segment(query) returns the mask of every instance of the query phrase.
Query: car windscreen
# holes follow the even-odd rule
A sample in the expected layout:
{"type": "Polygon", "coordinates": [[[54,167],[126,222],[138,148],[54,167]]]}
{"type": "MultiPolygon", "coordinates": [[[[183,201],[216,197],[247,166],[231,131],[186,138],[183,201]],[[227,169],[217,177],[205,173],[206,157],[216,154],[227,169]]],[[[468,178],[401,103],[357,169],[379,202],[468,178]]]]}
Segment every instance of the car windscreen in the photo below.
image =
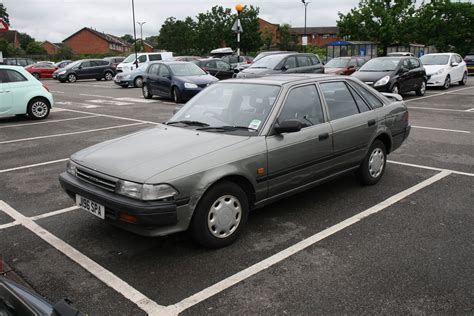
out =
{"type": "Polygon", "coordinates": [[[80,60],[73,62],[65,66],[64,69],[69,69],[79,66],[82,61],[83,60],[80,60]]]}
{"type": "Polygon", "coordinates": [[[188,62],[187,63],[177,64],[170,64],[169,66],[172,72],[175,76],[189,76],[204,75],[207,73],[204,71],[198,66],[192,63],[188,62]]]}
{"type": "Polygon", "coordinates": [[[199,122],[209,131],[236,133],[237,132],[244,133],[244,135],[257,135],[267,118],[277,98],[281,86],[261,84],[241,83],[216,83],[205,89],[192,99],[179,111],[170,119],[170,122],[186,121],[191,122],[199,122]],[[228,127],[228,130],[211,129],[221,127],[228,127]],[[238,127],[233,131],[231,127],[238,127]]]}
{"type": "Polygon", "coordinates": [[[257,61],[253,61],[255,62],[248,68],[265,68],[272,69],[276,67],[284,57],[286,55],[276,54],[274,55],[269,55],[262,58],[257,61]]]}
{"type": "Polygon", "coordinates": [[[349,59],[345,58],[336,58],[334,59],[333,59],[326,64],[325,67],[330,68],[342,68],[346,67],[346,66],[349,61],[349,59]]]}
{"type": "Polygon", "coordinates": [[[396,69],[401,59],[399,58],[377,58],[370,60],[361,67],[359,71],[364,72],[373,72],[392,71],[396,69]]]}
{"type": "Polygon", "coordinates": [[[448,64],[449,59],[449,55],[425,55],[420,58],[420,59],[423,65],[444,65],[448,64]]]}
{"type": "Polygon", "coordinates": [[[135,59],[135,54],[132,54],[128,56],[123,62],[124,63],[130,63],[134,61],[135,59]]]}

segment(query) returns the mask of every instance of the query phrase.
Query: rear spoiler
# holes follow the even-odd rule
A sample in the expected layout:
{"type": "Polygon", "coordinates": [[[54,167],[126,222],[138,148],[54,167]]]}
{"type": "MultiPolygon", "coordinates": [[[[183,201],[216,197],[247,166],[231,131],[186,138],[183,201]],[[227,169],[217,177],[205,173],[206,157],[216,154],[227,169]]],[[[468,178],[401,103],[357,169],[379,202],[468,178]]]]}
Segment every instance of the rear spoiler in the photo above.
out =
{"type": "Polygon", "coordinates": [[[403,97],[401,95],[392,93],[388,93],[382,92],[381,94],[388,98],[393,99],[397,101],[403,101],[403,97]]]}

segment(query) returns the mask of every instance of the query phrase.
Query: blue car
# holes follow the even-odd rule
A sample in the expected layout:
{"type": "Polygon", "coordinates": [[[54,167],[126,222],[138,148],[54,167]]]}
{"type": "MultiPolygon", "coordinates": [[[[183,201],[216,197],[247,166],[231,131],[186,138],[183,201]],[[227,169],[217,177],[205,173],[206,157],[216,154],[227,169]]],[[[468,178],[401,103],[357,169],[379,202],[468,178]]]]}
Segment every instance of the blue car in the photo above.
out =
{"type": "Polygon", "coordinates": [[[169,61],[162,61],[149,64],[144,75],[142,91],[144,97],[149,99],[154,96],[171,97],[177,103],[190,99],[195,95],[208,86],[219,79],[207,73],[198,66],[191,62],[169,61]]]}
{"type": "Polygon", "coordinates": [[[142,88],[143,84],[143,78],[145,74],[145,72],[148,66],[148,64],[147,63],[140,66],[136,69],[132,71],[128,72],[121,72],[116,75],[114,79],[114,83],[124,88],[126,88],[130,86],[137,88],[142,88]]]}

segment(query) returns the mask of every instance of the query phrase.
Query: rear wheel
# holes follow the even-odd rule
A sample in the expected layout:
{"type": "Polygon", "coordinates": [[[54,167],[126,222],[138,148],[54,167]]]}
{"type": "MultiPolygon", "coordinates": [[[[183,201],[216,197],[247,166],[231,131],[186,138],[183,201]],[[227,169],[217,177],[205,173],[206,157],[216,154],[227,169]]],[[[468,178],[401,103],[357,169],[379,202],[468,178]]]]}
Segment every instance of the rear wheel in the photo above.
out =
{"type": "Polygon", "coordinates": [[[426,90],[426,82],[424,81],[422,81],[420,88],[416,90],[416,95],[421,96],[423,96],[425,94],[426,90]]]}
{"type": "Polygon", "coordinates": [[[135,78],[135,79],[133,83],[134,87],[138,88],[142,88],[143,86],[143,79],[142,77],[139,77],[135,78]]]}
{"type": "Polygon", "coordinates": [[[450,77],[448,74],[443,85],[443,89],[447,89],[449,88],[451,84],[450,77]]]}
{"type": "Polygon", "coordinates": [[[182,102],[181,94],[180,94],[179,90],[175,87],[173,87],[172,90],[172,96],[173,100],[175,103],[179,103],[182,102]]]}
{"type": "Polygon", "coordinates": [[[459,81],[459,85],[465,85],[467,81],[467,72],[464,72],[463,76],[461,81],[459,81]]]}
{"type": "Polygon", "coordinates": [[[142,88],[142,91],[143,97],[147,99],[151,99],[152,97],[152,95],[147,84],[144,84],[142,88]]]}
{"type": "Polygon", "coordinates": [[[104,76],[105,80],[109,81],[113,79],[113,73],[109,71],[105,72],[104,76]]]}
{"type": "Polygon", "coordinates": [[[38,81],[40,78],[40,74],[38,73],[32,73],[33,77],[35,77],[38,81]]]}
{"type": "Polygon", "coordinates": [[[207,191],[201,199],[196,208],[191,222],[190,231],[194,240],[198,243],[209,248],[219,248],[224,247],[234,242],[237,238],[246,222],[249,208],[248,197],[242,188],[235,183],[226,181],[216,184],[207,191]]]}
{"type": "Polygon", "coordinates": [[[386,148],[383,142],[379,140],[375,140],[372,144],[367,154],[359,168],[356,174],[362,184],[367,185],[373,185],[377,183],[381,178],[385,170],[386,160],[386,148]]]}
{"type": "Polygon", "coordinates": [[[31,100],[28,104],[27,109],[28,116],[35,120],[45,119],[49,114],[50,110],[49,105],[44,99],[40,98],[36,98],[31,100]]]}
{"type": "Polygon", "coordinates": [[[67,77],[67,81],[71,83],[73,83],[77,81],[77,76],[74,74],[69,74],[67,77]]]}

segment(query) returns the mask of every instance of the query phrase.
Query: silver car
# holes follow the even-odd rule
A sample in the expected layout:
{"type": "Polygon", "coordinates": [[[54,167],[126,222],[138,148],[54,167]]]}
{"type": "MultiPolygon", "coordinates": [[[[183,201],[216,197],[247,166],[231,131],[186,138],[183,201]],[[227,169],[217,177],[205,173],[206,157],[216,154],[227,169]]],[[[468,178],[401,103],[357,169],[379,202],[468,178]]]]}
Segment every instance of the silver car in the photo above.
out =
{"type": "Polygon", "coordinates": [[[346,173],[355,172],[363,185],[373,185],[379,181],[385,170],[387,155],[399,147],[409,134],[408,111],[399,95],[383,95],[354,78],[337,76],[300,74],[271,76],[257,79],[232,79],[213,84],[192,99],[166,123],[123,137],[97,144],[72,155],[66,171],[60,175],[61,185],[80,207],[104,220],[138,234],[156,236],[189,230],[197,242],[208,247],[223,247],[233,242],[244,227],[250,210],[258,208],[346,173]]]}

